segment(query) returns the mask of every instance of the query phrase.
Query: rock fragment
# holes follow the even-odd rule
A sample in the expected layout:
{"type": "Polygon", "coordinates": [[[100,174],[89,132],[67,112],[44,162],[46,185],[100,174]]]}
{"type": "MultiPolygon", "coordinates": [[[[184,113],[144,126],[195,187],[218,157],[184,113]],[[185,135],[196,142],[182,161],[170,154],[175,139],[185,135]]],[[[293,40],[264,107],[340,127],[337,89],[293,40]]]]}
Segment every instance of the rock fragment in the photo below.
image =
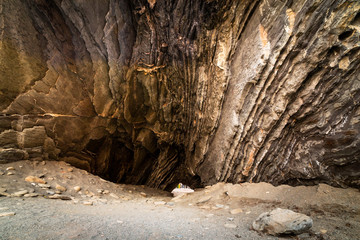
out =
{"type": "Polygon", "coordinates": [[[15,212],[3,212],[5,213],[0,213],[0,217],[11,216],[15,215],[15,212]]]}
{"type": "Polygon", "coordinates": [[[28,190],[22,190],[17,192],[16,192],[12,194],[11,195],[11,196],[16,197],[20,197],[28,193],[28,190]]]}
{"type": "Polygon", "coordinates": [[[234,215],[237,214],[241,213],[244,211],[240,208],[236,208],[238,209],[233,209],[229,212],[234,215]]]}
{"type": "Polygon", "coordinates": [[[46,184],[46,181],[38,177],[32,176],[27,176],[25,179],[25,181],[29,182],[36,183],[46,184]]]}
{"type": "Polygon", "coordinates": [[[72,200],[71,197],[65,195],[55,194],[51,196],[48,196],[49,199],[55,199],[68,200],[72,200]]]}
{"type": "Polygon", "coordinates": [[[59,191],[62,192],[64,192],[68,189],[67,188],[58,184],[57,183],[55,188],[59,191]]]}
{"type": "Polygon", "coordinates": [[[290,210],[278,208],[270,212],[266,212],[261,214],[253,223],[253,229],[257,231],[266,233],[275,236],[285,234],[300,234],[305,232],[311,228],[313,223],[312,219],[306,215],[294,212],[290,210]]]}
{"type": "Polygon", "coordinates": [[[6,171],[15,170],[14,167],[8,167],[7,166],[6,171]]]}
{"type": "Polygon", "coordinates": [[[77,193],[78,192],[81,190],[81,187],[79,186],[75,186],[74,189],[77,193]]]}

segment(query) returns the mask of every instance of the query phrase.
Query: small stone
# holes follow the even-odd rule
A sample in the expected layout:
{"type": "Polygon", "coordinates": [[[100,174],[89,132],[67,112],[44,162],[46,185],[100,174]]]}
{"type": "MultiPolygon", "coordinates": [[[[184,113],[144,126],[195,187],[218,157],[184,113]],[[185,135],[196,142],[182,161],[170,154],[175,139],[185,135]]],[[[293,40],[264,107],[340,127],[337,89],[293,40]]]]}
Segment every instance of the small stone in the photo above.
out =
{"type": "Polygon", "coordinates": [[[28,190],[21,190],[23,191],[14,192],[16,193],[11,194],[11,196],[18,197],[20,197],[28,193],[28,190]]]}
{"type": "Polygon", "coordinates": [[[234,218],[228,217],[227,220],[230,221],[234,221],[234,218]]]}
{"type": "Polygon", "coordinates": [[[45,189],[48,189],[52,187],[48,184],[44,184],[40,183],[39,182],[38,187],[45,189]]]}
{"type": "Polygon", "coordinates": [[[2,171],[0,171],[0,175],[3,175],[6,174],[2,171]]]}
{"type": "Polygon", "coordinates": [[[50,181],[55,180],[53,179],[55,178],[51,177],[46,178],[50,181]]]}
{"type": "Polygon", "coordinates": [[[174,206],[176,204],[172,202],[167,202],[166,205],[170,206],[174,206]]]}
{"type": "Polygon", "coordinates": [[[89,205],[89,206],[93,205],[93,202],[88,201],[84,201],[83,204],[84,205],[89,205]]]}
{"type": "Polygon", "coordinates": [[[237,214],[241,213],[244,211],[240,208],[236,208],[238,209],[233,209],[229,212],[234,215],[237,214]]]}
{"type": "Polygon", "coordinates": [[[196,203],[199,204],[204,203],[208,201],[213,197],[209,196],[205,196],[201,198],[200,198],[198,202],[196,203]]]}
{"type": "Polygon", "coordinates": [[[75,186],[74,189],[77,193],[78,192],[81,190],[81,187],[79,186],[75,186]]]}
{"type": "Polygon", "coordinates": [[[5,192],[0,192],[0,196],[6,196],[6,197],[10,196],[10,194],[5,192]]]}
{"type": "Polygon", "coordinates": [[[68,189],[67,188],[58,184],[57,183],[55,188],[59,191],[62,192],[64,192],[68,189]]]}
{"type": "Polygon", "coordinates": [[[119,198],[116,194],[112,193],[109,194],[111,195],[108,195],[116,199],[120,199],[119,198]]]}
{"type": "Polygon", "coordinates": [[[54,195],[47,197],[50,199],[55,199],[68,200],[72,200],[71,197],[65,195],[55,194],[54,195]]]}
{"type": "Polygon", "coordinates": [[[111,192],[109,190],[105,190],[104,189],[103,194],[109,194],[111,192]]]}
{"type": "Polygon", "coordinates": [[[14,172],[8,172],[7,175],[14,175],[14,172]]]}
{"type": "Polygon", "coordinates": [[[6,171],[15,170],[14,167],[8,167],[7,166],[6,171]]]}
{"type": "Polygon", "coordinates": [[[164,205],[167,203],[164,201],[158,201],[153,203],[155,204],[153,205],[164,205]]]}
{"type": "Polygon", "coordinates": [[[147,197],[147,194],[143,192],[140,192],[140,195],[144,197],[147,197]]]}
{"type": "Polygon", "coordinates": [[[311,228],[314,221],[309,217],[303,214],[297,213],[287,209],[278,208],[270,212],[263,213],[254,221],[252,225],[254,230],[276,236],[276,235],[289,234],[300,234],[305,232],[311,228]]]}
{"type": "Polygon", "coordinates": [[[323,229],[320,229],[320,233],[325,234],[327,233],[327,230],[323,229]]]}
{"type": "Polygon", "coordinates": [[[237,225],[228,223],[223,225],[225,226],[224,227],[228,228],[232,228],[233,229],[237,227],[237,225]]]}
{"type": "Polygon", "coordinates": [[[3,212],[5,213],[0,213],[0,217],[11,216],[15,215],[15,212],[3,212]]]}
{"type": "Polygon", "coordinates": [[[49,195],[54,195],[56,193],[53,191],[48,190],[45,192],[49,195]]]}
{"type": "Polygon", "coordinates": [[[27,176],[25,179],[25,181],[30,182],[39,183],[46,184],[46,181],[38,177],[32,176],[27,176]]]}
{"type": "Polygon", "coordinates": [[[224,205],[220,204],[216,204],[215,207],[220,208],[224,208],[224,205]]]}
{"type": "Polygon", "coordinates": [[[251,213],[251,211],[247,211],[245,214],[247,215],[251,213]]]}
{"type": "Polygon", "coordinates": [[[73,167],[72,169],[71,167],[66,170],[69,172],[73,172],[73,167]]]}
{"type": "Polygon", "coordinates": [[[0,192],[6,192],[8,190],[5,188],[0,187],[0,192]]]}
{"type": "Polygon", "coordinates": [[[41,163],[42,166],[46,165],[46,163],[47,162],[43,161],[41,163]]]}
{"type": "Polygon", "coordinates": [[[32,197],[36,197],[39,195],[36,193],[28,193],[30,194],[26,194],[23,196],[29,198],[32,197]]]}
{"type": "Polygon", "coordinates": [[[100,189],[99,189],[96,191],[100,194],[102,194],[104,190],[100,189]]]}

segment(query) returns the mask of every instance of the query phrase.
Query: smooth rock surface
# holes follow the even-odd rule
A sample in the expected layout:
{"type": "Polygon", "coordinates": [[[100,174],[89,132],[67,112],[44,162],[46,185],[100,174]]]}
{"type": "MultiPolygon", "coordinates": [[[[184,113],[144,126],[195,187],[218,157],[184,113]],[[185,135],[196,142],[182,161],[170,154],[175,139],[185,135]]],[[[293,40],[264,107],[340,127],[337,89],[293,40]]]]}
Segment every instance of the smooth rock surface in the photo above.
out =
{"type": "Polygon", "coordinates": [[[299,234],[303,233],[307,231],[312,227],[313,221],[311,218],[303,214],[297,213],[287,209],[278,208],[269,212],[262,213],[253,223],[252,226],[254,230],[272,235],[291,234],[299,234]]]}

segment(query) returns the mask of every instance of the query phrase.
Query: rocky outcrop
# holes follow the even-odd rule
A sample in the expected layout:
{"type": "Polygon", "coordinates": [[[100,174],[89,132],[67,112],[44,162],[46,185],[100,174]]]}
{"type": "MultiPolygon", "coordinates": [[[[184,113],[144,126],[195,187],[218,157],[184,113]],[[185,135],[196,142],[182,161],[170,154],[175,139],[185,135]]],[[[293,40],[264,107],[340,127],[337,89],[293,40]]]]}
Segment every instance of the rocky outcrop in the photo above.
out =
{"type": "Polygon", "coordinates": [[[109,0],[105,1],[35,0],[2,0],[0,6],[0,161],[4,162],[25,159],[51,159],[62,160],[117,182],[144,184],[154,187],[167,188],[180,181],[190,185],[209,184],[220,181],[232,182],[265,181],[275,184],[309,184],[325,182],[338,186],[360,186],[360,88],[359,69],[360,4],[356,1],[325,0],[275,1],[187,1],[145,1],[109,0]]]}

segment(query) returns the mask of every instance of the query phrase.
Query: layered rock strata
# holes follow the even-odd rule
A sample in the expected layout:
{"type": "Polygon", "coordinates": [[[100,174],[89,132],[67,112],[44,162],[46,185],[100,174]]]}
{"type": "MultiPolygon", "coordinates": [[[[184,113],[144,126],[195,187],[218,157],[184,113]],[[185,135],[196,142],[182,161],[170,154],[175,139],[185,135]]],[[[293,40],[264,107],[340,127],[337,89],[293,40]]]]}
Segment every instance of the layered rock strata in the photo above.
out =
{"type": "Polygon", "coordinates": [[[230,1],[150,0],[129,1],[125,0],[53,0],[1,0],[0,8],[0,162],[6,162],[27,159],[47,159],[62,160],[117,182],[144,184],[154,187],[169,188],[180,181],[191,185],[210,184],[221,181],[238,183],[246,181],[297,184],[329,183],[336,186],[360,186],[360,42],[360,3],[356,1],[334,0],[265,1],[259,0],[230,1]]]}

